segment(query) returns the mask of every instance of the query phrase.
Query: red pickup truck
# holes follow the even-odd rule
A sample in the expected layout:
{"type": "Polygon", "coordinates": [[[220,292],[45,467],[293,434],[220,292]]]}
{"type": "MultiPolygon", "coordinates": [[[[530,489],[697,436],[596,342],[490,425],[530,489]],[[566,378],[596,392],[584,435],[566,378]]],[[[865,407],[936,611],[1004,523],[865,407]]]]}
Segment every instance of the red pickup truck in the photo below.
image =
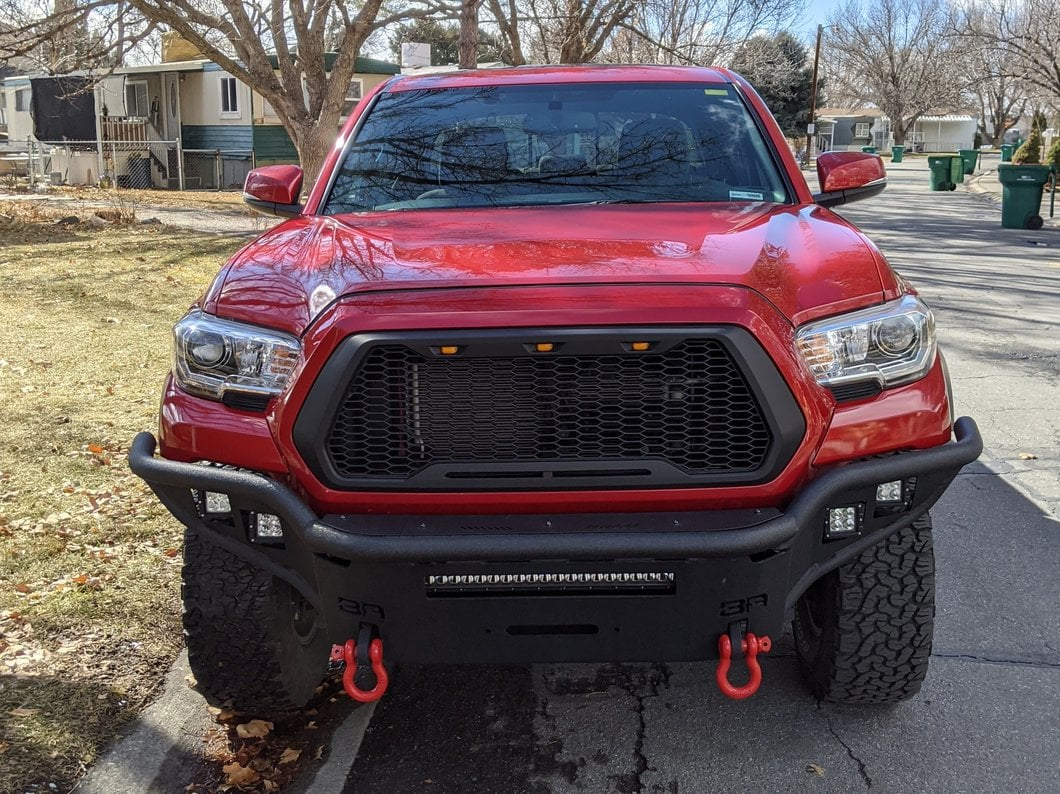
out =
{"type": "Polygon", "coordinates": [[[852,703],[892,702],[915,695],[927,670],[935,611],[930,506],[983,445],[972,419],[952,417],[950,389],[930,310],[861,232],[827,207],[877,194],[886,183],[882,160],[872,153],[828,153],[817,158],[820,193],[812,194],[770,112],[745,80],[724,69],[579,66],[487,70],[395,77],[362,100],[302,203],[302,172],[295,166],[260,167],[246,178],[245,201],[288,219],[239,251],[174,330],[174,365],[165,387],[158,440],[144,432],[131,444],[130,464],[187,529],[183,588],[186,642],[198,685],[212,703],[258,712],[304,705],[334,660],[345,662],[346,690],[362,701],[381,696],[392,664],[718,660],[717,683],[730,698],[750,696],[762,680],[758,659],[791,618],[799,663],[816,697],[852,703]],[[730,681],[729,664],[748,669],[745,684],[730,681]]]}

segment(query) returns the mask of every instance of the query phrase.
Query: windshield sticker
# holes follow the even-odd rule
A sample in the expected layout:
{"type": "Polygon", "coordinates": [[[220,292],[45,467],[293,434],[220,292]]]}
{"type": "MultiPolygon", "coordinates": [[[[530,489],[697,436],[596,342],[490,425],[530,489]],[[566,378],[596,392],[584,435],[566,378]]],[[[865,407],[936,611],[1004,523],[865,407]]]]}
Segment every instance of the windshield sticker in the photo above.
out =
{"type": "Polygon", "coordinates": [[[730,200],[740,200],[763,201],[765,197],[763,193],[743,190],[729,190],[729,196],[730,200]]]}
{"type": "Polygon", "coordinates": [[[704,94],[710,96],[728,96],[728,90],[724,88],[716,89],[710,88],[712,89],[704,89],[704,94]]]}

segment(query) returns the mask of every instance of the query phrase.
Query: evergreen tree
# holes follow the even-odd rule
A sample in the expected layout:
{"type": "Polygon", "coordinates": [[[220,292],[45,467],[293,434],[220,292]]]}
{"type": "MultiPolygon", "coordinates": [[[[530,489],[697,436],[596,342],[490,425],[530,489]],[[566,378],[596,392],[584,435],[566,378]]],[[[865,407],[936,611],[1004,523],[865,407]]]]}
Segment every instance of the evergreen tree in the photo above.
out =
{"type": "MultiPolygon", "coordinates": [[[[773,37],[756,36],[743,45],[733,58],[732,68],[746,78],[760,94],[786,135],[793,137],[805,134],[812,86],[812,69],[808,62],[807,49],[788,32],[782,32],[773,37]]],[[[821,82],[819,78],[817,105],[822,106],[821,82]]]]}

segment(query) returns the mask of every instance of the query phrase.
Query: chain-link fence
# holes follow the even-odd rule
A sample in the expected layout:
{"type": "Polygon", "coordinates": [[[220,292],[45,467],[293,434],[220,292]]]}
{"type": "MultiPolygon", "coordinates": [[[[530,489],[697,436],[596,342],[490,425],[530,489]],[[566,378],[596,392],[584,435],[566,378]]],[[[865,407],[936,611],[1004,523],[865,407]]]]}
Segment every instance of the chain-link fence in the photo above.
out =
{"type": "Polygon", "coordinates": [[[206,189],[221,190],[241,188],[249,171],[254,167],[254,152],[250,150],[223,150],[183,149],[183,160],[185,189],[206,189]]]}
{"type": "Polygon", "coordinates": [[[27,174],[32,183],[44,182],[59,185],[98,185],[109,187],[143,189],[179,189],[181,185],[181,164],[179,144],[175,141],[62,141],[44,142],[30,139],[27,144],[27,174]]]}

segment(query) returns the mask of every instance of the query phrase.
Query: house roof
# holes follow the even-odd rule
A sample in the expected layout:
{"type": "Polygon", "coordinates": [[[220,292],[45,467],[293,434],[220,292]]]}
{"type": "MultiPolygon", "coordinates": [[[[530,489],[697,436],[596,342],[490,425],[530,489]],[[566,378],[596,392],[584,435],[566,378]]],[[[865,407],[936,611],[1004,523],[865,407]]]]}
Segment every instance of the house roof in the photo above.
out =
{"type": "Polygon", "coordinates": [[[930,122],[934,123],[941,122],[973,122],[978,120],[976,116],[964,114],[946,114],[942,115],[929,115],[921,116],[917,121],[924,122],[930,122]]]}
{"type": "Polygon", "coordinates": [[[114,70],[114,74],[139,74],[146,73],[203,71],[206,65],[212,63],[209,59],[197,59],[185,61],[178,61],[127,67],[121,67],[114,70]]]}
{"type": "MultiPolygon", "coordinates": [[[[361,74],[374,74],[395,75],[401,73],[401,67],[396,64],[376,59],[361,57],[356,57],[354,73],[361,74]]],[[[339,54],[332,52],[324,53],[325,69],[330,71],[339,54]]],[[[270,55],[269,60],[273,68],[278,68],[278,56],[270,55]]]]}
{"type": "Polygon", "coordinates": [[[816,116],[822,120],[832,120],[842,118],[859,118],[864,117],[881,118],[886,115],[878,108],[821,108],[816,110],[816,116]]]}

